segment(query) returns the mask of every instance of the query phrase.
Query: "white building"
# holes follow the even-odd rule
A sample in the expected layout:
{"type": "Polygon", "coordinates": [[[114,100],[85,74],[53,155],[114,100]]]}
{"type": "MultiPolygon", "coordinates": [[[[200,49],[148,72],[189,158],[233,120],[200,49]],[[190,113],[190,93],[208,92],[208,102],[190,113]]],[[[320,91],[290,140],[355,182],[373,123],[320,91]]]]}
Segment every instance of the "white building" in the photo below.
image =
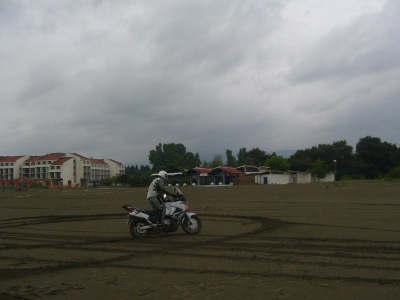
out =
{"type": "Polygon", "coordinates": [[[8,156],[1,159],[0,160],[0,180],[13,180],[21,176],[21,167],[24,163],[29,157],[30,156],[8,156]]]}
{"type": "Polygon", "coordinates": [[[125,168],[122,163],[119,162],[112,159],[103,159],[104,162],[109,166],[110,170],[110,176],[112,177],[126,173],[125,172],[125,168]]]}
{"type": "Polygon", "coordinates": [[[286,172],[269,171],[255,175],[255,183],[258,184],[302,184],[316,182],[334,182],[334,173],[332,172],[328,173],[324,178],[319,179],[307,172],[296,172],[292,171],[286,172]]]}
{"type": "Polygon", "coordinates": [[[10,181],[15,180],[22,176],[28,179],[41,182],[50,186],[87,187],[90,182],[97,181],[115,176],[119,174],[123,174],[125,170],[124,166],[120,163],[114,160],[99,160],[89,159],[77,153],[51,153],[43,156],[8,156],[0,159],[0,179],[4,185],[6,181],[10,181]]]}
{"type": "Polygon", "coordinates": [[[90,159],[92,168],[91,169],[91,181],[94,182],[98,182],[104,179],[110,178],[111,177],[110,166],[102,160],[98,159],[94,159],[92,158],[90,159]]]}

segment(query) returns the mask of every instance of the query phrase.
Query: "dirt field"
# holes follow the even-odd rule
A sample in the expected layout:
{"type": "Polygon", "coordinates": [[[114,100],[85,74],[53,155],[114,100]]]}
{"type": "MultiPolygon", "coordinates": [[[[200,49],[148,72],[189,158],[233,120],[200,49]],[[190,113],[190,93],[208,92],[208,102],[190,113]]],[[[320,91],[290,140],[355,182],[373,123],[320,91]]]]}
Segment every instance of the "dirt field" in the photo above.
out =
{"type": "Polygon", "coordinates": [[[193,187],[182,188],[189,201],[191,210],[198,213],[203,222],[203,231],[197,236],[186,235],[181,229],[172,234],[152,235],[148,240],[133,240],[125,226],[126,218],[122,205],[129,203],[148,208],[145,188],[127,189],[84,189],[56,191],[0,192],[0,299],[148,299],[400,299],[400,182],[363,182],[274,186],[193,187]]]}

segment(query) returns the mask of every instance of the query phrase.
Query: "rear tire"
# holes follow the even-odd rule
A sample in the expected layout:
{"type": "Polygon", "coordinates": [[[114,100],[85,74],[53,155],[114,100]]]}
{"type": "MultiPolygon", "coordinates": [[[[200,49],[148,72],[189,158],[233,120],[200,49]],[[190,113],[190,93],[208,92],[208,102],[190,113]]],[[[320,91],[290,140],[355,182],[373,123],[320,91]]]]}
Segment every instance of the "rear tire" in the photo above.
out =
{"type": "Polygon", "coordinates": [[[151,233],[151,229],[142,229],[142,226],[148,225],[145,222],[141,221],[132,221],[129,227],[131,236],[134,238],[139,239],[144,239],[149,237],[151,233]]]}
{"type": "Polygon", "coordinates": [[[181,225],[184,232],[188,234],[197,234],[201,231],[202,227],[202,223],[200,219],[197,215],[193,215],[189,218],[185,217],[182,221],[182,223],[181,225]]]}

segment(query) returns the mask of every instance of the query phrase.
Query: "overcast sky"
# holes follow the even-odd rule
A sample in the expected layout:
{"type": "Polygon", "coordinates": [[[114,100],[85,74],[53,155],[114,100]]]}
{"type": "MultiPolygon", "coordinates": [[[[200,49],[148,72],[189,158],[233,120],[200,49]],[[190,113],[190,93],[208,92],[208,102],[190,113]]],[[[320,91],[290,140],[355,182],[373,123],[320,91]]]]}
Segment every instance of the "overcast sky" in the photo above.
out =
{"type": "Polygon", "coordinates": [[[396,145],[400,144],[400,2],[396,0],[200,0],[136,0],[82,0],[0,0],[0,155],[39,155],[51,152],[76,152],[86,157],[111,158],[126,164],[149,164],[148,153],[159,143],[183,143],[190,152],[199,153],[201,160],[211,161],[218,154],[225,156],[226,149],[231,149],[236,156],[240,148],[259,148],[269,153],[287,149],[298,150],[342,140],[354,147],[361,137],[374,136],[396,145]]]}

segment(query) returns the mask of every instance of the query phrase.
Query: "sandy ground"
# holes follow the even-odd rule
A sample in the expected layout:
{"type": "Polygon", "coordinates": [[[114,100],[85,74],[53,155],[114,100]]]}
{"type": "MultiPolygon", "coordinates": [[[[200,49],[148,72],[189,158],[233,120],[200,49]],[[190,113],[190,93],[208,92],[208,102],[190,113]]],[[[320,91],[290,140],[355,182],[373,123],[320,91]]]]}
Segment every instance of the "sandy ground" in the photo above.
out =
{"type": "Polygon", "coordinates": [[[187,187],[181,189],[188,198],[191,210],[199,214],[203,222],[203,231],[197,236],[188,236],[180,228],[176,233],[153,235],[145,240],[133,240],[126,227],[126,213],[120,206],[129,203],[148,208],[145,198],[146,188],[124,189],[83,189],[56,191],[0,192],[0,300],[17,299],[217,299],[400,299],[400,182],[375,182],[273,186],[187,187]]]}

